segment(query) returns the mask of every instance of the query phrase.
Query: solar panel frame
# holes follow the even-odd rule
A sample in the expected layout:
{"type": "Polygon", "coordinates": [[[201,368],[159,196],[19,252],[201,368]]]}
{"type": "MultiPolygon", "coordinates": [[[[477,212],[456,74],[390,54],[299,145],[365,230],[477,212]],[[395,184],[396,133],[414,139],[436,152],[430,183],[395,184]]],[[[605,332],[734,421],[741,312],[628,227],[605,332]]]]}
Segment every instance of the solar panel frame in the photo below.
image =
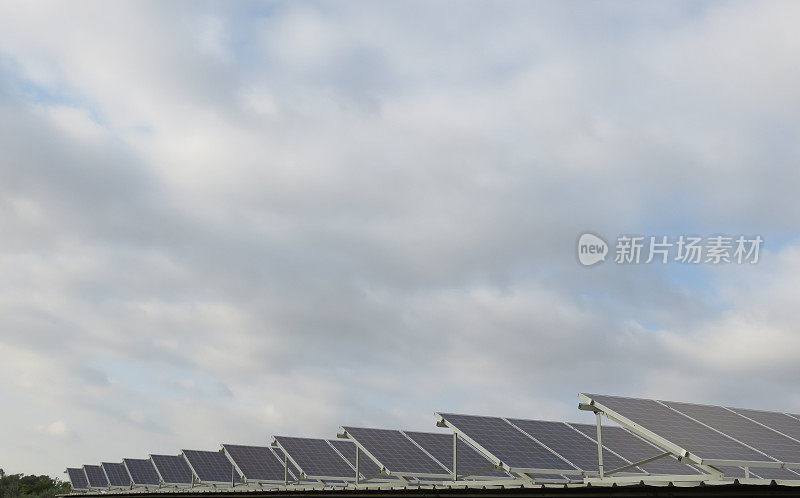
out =
{"type": "Polygon", "coordinates": [[[110,487],[125,488],[129,488],[131,485],[131,479],[123,463],[103,462],[100,465],[105,475],[110,487]]]}
{"type": "Polygon", "coordinates": [[[581,475],[582,471],[553,452],[535,441],[529,436],[500,417],[494,417],[454,414],[450,413],[435,413],[440,423],[449,427],[480,451],[497,465],[512,473],[566,475],[581,475]]]}
{"type": "Polygon", "coordinates": [[[73,490],[89,490],[89,485],[88,480],[84,471],[82,468],[67,468],[66,470],[71,486],[73,490]]]}
{"type": "Polygon", "coordinates": [[[151,454],[150,458],[158,474],[162,484],[171,485],[191,485],[194,481],[192,471],[185,459],[179,455],[159,455],[151,454]]]}
{"type": "Polygon", "coordinates": [[[219,451],[214,451],[183,449],[181,453],[198,482],[218,485],[223,484],[229,485],[242,484],[241,479],[230,461],[225,454],[219,451]]]}
{"type": "Polygon", "coordinates": [[[580,393],[579,398],[594,406],[607,416],[632,432],[676,455],[682,455],[694,463],[702,465],[721,465],[780,466],[779,463],[701,424],[655,400],[580,393]]]}
{"type": "Polygon", "coordinates": [[[340,481],[355,481],[355,469],[326,439],[283,436],[274,436],[274,442],[288,457],[300,471],[304,478],[319,480],[340,481]]]}
{"type": "Polygon", "coordinates": [[[363,428],[342,426],[341,430],[345,436],[352,440],[359,446],[360,450],[377,462],[390,475],[395,475],[430,478],[450,478],[449,470],[445,468],[398,430],[363,428]]]}
{"type": "Polygon", "coordinates": [[[124,458],[123,463],[130,477],[133,486],[158,486],[160,483],[159,475],[152,462],[150,459],[136,459],[124,458]]]}
{"type": "Polygon", "coordinates": [[[105,489],[109,487],[108,481],[100,465],[84,465],[83,468],[90,489],[105,489]]]}
{"type": "MultiPolygon", "coordinates": [[[[285,480],[285,472],[283,459],[278,457],[272,447],[266,446],[238,445],[234,444],[222,444],[223,451],[242,478],[245,483],[264,483],[283,484],[285,480]]],[[[290,481],[294,481],[298,478],[289,470],[290,481]]]]}

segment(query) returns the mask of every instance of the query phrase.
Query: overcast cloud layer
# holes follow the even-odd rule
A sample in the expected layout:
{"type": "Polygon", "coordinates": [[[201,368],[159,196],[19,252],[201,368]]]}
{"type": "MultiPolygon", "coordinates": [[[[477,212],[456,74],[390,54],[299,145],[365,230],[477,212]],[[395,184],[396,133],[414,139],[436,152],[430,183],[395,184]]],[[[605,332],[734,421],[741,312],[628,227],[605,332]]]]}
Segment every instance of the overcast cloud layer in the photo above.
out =
{"type": "Polygon", "coordinates": [[[5,1],[0,4],[0,465],[8,472],[60,474],[65,467],[190,448],[217,449],[220,442],[265,444],[271,434],[334,436],[339,424],[432,429],[434,410],[585,421],[575,407],[579,390],[799,411],[800,277],[798,130],[800,123],[800,3],[389,2],[279,3],[63,3],[5,1]],[[759,234],[766,240],[759,264],[739,266],[578,266],[575,239],[586,229],[602,234],[759,234]]]}

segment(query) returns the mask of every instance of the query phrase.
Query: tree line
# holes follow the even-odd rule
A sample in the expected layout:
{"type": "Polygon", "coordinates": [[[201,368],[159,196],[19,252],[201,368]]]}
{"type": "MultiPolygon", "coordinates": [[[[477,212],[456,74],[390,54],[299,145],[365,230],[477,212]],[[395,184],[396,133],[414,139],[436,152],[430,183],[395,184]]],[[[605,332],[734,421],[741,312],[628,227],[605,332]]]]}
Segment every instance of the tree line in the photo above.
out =
{"type": "Polygon", "coordinates": [[[45,475],[35,476],[37,475],[12,474],[8,475],[0,468],[0,498],[9,498],[22,496],[31,497],[53,497],[59,494],[69,493],[71,489],[69,482],[65,482],[58,479],[53,479],[45,475]]]}

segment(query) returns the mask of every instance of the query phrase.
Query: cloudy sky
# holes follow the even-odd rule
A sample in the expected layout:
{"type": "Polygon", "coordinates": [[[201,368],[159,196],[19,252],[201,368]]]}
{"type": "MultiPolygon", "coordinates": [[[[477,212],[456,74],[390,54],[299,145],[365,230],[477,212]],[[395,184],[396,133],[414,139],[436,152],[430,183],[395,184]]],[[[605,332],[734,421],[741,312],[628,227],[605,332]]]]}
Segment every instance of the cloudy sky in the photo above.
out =
{"type": "Polygon", "coordinates": [[[65,467],[190,448],[217,449],[220,442],[265,444],[271,434],[333,436],[340,424],[432,430],[436,410],[553,419],[586,420],[576,409],[578,391],[599,392],[800,411],[800,305],[800,167],[800,65],[800,3],[499,2],[87,3],[4,1],[0,7],[0,466],[8,472],[60,474],[65,467]],[[575,245],[584,230],[614,241],[617,235],[758,234],[765,240],[757,265],[578,265],[575,245]]]}

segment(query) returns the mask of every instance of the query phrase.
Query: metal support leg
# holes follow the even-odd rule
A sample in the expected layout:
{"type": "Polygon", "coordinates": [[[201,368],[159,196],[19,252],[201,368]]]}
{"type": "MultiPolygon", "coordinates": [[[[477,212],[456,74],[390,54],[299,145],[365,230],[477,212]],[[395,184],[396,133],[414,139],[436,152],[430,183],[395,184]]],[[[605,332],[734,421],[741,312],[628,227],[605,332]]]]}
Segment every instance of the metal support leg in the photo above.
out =
{"type": "Polygon", "coordinates": [[[458,437],[456,433],[453,433],[453,480],[456,481],[458,480],[458,464],[457,447],[458,437]]]}
{"type": "Polygon", "coordinates": [[[284,485],[288,485],[289,481],[288,470],[288,457],[286,453],[284,451],[284,485]]]}
{"type": "Polygon", "coordinates": [[[604,479],[603,451],[602,442],[601,417],[600,413],[596,413],[597,433],[598,459],[599,478],[604,479]]]}
{"type": "Polygon", "coordinates": [[[356,452],[355,463],[356,461],[355,470],[355,482],[357,486],[360,482],[360,451],[358,446],[356,444],[356,452]]]}

